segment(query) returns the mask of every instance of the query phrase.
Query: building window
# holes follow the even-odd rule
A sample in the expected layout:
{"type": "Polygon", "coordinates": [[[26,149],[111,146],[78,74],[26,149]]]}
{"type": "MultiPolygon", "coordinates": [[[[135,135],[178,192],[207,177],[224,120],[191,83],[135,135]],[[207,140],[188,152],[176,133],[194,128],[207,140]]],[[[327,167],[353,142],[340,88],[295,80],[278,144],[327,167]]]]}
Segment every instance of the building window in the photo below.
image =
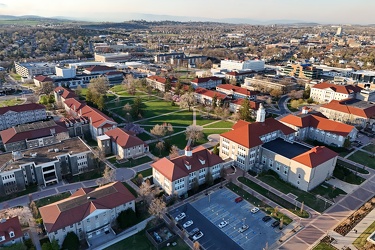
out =
{"type": "Polygon", "coordinates": [[[301,178],[301,174],[298,174],[298,178],[300,179],[301,178]]]}

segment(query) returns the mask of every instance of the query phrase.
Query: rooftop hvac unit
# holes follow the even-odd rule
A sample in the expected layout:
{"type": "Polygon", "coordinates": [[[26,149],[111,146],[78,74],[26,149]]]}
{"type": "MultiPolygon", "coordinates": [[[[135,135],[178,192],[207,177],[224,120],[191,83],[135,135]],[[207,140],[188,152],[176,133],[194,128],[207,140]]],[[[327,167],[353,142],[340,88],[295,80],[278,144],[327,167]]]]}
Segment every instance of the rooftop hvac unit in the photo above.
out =
{"type": "Polygon", "coordinates": [[[54,151],[55,152],[57,153],[58,151],[59,153],[59,149],[57,148],[55,148],[54,151]]]}

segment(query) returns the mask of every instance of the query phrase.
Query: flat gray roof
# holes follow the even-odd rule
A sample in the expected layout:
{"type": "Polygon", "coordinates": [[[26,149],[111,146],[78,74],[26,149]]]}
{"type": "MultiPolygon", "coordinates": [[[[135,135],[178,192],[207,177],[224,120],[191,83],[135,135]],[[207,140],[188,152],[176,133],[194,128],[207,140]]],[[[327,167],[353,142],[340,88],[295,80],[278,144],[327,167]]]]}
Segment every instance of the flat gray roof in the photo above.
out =
{"type": "Polygon", "coordinates": [[[350,99],[344,102],[346,105],[355,107],[364,110],[362,109],[366,109],[374,106],[374,104],[372,102],[364,101],[356,99],[350,99]]]}
{"type": "Polygon", "coordinates": [[[291,159],[312,149],[308,147],[295,142],[293,143],[288,142],[280,138],[271,141],[263,144],[262,147],[285,157],[291,159]]]}

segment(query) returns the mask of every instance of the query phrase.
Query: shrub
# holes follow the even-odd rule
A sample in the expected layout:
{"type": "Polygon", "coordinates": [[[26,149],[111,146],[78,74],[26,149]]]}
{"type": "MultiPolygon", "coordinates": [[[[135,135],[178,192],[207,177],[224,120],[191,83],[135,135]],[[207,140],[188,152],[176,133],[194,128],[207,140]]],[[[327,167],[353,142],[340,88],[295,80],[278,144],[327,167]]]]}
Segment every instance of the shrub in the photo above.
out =
{"type": "Polygon", "coordinates": [[[135,225],[137,221],[137,217],[135,212],[131,209],[130,208],[126,210],[121,212],[117,218],[117,222],[119,227],[122,229],[128,228],[129,227],[135,225]]]}

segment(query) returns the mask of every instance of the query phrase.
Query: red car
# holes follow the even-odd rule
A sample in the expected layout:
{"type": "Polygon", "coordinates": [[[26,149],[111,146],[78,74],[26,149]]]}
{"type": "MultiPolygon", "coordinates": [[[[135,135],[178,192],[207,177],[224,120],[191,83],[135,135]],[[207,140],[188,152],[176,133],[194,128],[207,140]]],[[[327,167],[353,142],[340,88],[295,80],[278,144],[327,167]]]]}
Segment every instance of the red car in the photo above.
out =
{"type": "Polygon", "coordinates": [[[236,203],[238,203],[244,200],[243,199],[242,197],[237,197],[235,200],[236,203]]]}

